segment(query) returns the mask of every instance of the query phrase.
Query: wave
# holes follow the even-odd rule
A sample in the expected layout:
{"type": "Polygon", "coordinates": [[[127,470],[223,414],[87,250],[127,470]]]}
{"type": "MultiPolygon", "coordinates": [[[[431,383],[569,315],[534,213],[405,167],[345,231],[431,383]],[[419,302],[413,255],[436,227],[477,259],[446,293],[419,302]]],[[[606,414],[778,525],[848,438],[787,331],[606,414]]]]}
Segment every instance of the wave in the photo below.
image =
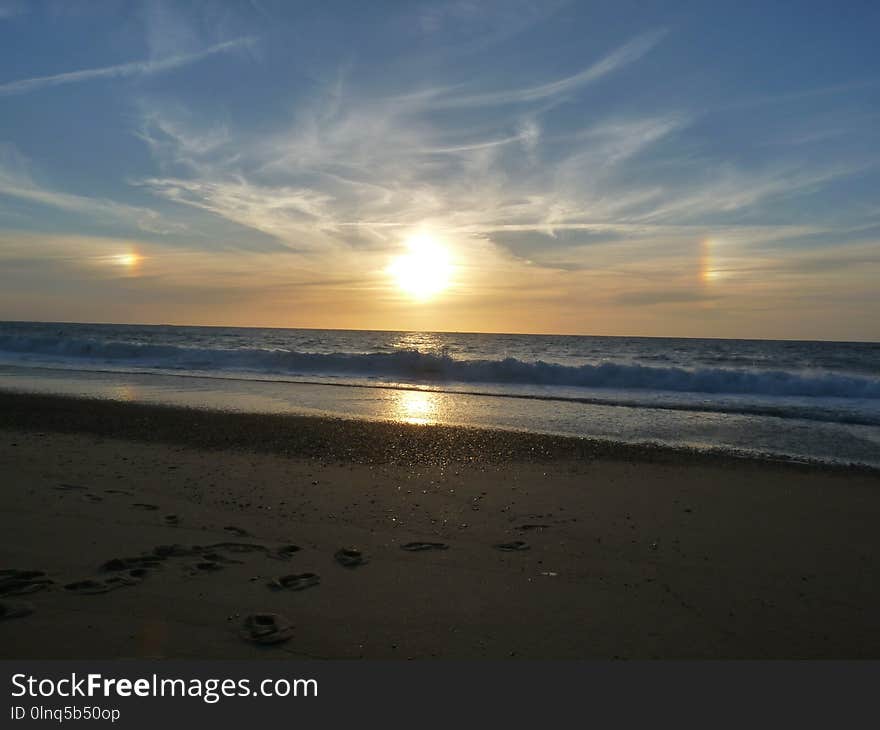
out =
{"type": "Polygon", "coordinates": [[[0,354],[23,361],[60,360],[77,364],[94,363],[176,370],[233,371],[291,375],[310,374],[372,377],[430,383],[445,382],[577,387],[582,388],[744,395],[880,399],[880,379],[839,374],[720,368],[691,369],[613,362],[575,366],[539,361],[527,362],[513,358],[474,360],[456,359],[448,355],[405,350],[390,352],[324,354],[275,349],[240,348],[234,349],[205,348],[67,337],[31,337],[9,335],[0,337],[0,354]]]}

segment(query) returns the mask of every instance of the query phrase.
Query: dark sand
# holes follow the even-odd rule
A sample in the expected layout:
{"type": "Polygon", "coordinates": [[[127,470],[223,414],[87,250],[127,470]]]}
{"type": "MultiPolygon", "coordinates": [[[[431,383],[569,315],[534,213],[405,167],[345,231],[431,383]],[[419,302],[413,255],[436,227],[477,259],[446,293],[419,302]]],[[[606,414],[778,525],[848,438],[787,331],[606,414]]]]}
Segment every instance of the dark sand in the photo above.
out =
{"type": "Polygon", "coordinates": [[[459,658],[601,658],[880,657],[880,582],[874,575],[880,554],[880,474],[866,470],[797,465],[514,433],[299,417],[231,414],[0,392],[0,570],[41,571],[46,575],[0,573],[0,655],[4,658],[168,657],[459,658]],[[241,636],[246,615],[280,613],[281,642],[263,646],[241,636]],[[407,543],[441,543],[449,549],[403,550],[407,543]]]}

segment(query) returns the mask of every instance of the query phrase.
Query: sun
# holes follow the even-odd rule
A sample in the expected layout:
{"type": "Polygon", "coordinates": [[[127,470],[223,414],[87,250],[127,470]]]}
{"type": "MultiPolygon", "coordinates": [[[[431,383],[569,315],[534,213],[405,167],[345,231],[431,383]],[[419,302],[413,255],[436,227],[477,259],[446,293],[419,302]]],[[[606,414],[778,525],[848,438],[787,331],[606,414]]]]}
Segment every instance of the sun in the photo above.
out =
{"type": "Polygon", "coordinates": [[[429,235],[422,234],[411,237],[407,242],[408,253],[398,256],[391,264],[388,269],[389,274],[393,277],[401,290],[418,300],[427,300],[449,287],[451,281],[452,267],[448,250],[429,235]]]}

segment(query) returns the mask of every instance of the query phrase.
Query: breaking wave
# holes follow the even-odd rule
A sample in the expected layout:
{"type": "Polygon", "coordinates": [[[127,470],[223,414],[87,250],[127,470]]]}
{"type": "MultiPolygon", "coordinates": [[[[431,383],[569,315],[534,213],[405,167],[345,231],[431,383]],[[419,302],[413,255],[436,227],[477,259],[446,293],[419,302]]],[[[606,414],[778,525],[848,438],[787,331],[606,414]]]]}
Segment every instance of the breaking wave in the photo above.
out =
{"type": "Polygon", "coordinates": [[[714,368],[691,369],[608,362],[575,366],[540,361],[526,362],[515,358],[472,360],[457,359],[444,354],[425,353],[412,350],[372,353],[339,353],[327,354],[256,348],[224,349],[100,340],[89,338],[0,335],[0,357],[26,362],[61,362],[82,367],[93,365],[181,370],[260,373],[291,376],[308,374],[365,377],[425,383],[469,383],[580,387],[598,389],[644,390],[692,393],[868,399],[880,399],[880,379],[853,375],[769,370],[714,368]]]}

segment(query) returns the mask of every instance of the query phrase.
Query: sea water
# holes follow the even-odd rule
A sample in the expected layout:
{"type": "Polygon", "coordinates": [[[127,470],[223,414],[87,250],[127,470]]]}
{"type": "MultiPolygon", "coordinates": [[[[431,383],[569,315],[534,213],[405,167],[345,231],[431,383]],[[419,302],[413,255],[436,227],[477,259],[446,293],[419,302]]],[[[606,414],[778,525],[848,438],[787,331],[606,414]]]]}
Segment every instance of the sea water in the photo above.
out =
{"type": "Polygon", "coordinates": [[[441,423],[506,428],[635,442],[651,442],[880,466],[880,343],[864,343],[328,330],[0,322],[0,388],[62,393],[250,411],[316,413],[424,424],[441,423]]]}

